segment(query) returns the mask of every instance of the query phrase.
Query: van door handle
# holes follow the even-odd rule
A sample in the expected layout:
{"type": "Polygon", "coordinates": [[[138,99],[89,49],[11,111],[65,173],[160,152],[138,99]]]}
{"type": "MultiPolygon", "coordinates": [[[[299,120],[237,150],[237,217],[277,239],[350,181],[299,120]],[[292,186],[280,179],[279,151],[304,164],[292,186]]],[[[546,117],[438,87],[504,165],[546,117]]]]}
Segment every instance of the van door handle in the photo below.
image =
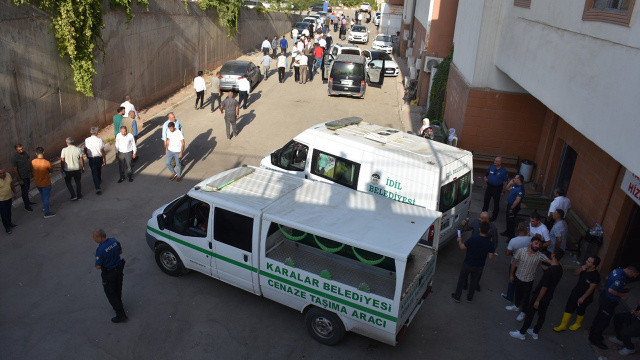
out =
{"type": "Polygon", "coordinates": [[[308,179],[308,175],[306,173],[304,177],[306,178],[304,179],[308,179]]]}
{"type": "Polygon", "coordinates": [[[245,262],[249,261],[248,260],[248,256],[249,255],[245,254],[243,256],[245,262]]]}
{"type": "Polygon", "coordinates": [[[208,244],[209,249],[212,249],[212,243],[211,240],[208,244]]]}

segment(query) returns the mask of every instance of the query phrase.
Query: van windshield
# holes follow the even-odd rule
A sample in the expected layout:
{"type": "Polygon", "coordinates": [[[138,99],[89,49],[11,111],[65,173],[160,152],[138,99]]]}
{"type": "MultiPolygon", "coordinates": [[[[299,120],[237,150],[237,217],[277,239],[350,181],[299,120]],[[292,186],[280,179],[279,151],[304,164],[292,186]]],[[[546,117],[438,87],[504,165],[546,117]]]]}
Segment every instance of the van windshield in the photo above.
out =
{"type": "Polygon", "coordinates": [[[469,172],[455,180],[446,184],[441,187],[440,192],[439,211],[444,213],[448,211],[469,197],[471,186],[471,173],[469,172]]]}
{"type": "Polygon", "coordinates": [[[333,76],[352,76],[363,77],[364,73],[363,65],[347,62],[334,62],[331,74],[333,76]]]}

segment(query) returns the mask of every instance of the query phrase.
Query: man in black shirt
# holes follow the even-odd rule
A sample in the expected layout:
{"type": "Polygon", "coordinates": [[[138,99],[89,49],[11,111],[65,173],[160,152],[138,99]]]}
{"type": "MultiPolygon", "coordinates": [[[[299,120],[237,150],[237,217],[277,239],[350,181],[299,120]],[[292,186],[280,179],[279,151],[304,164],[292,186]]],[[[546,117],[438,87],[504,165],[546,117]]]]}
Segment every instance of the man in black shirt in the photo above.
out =
{"type": "Polygon", "coordinates": [[[471,303],[476,288],[478,279],[482,271],[486,261],[487,253],[492,260],[495,249],[489,237],[490,229],[489,223],[481,222],[479,226],[480,236],[473,236],[463,243],[461,236],[457,239],[460,249],[466,250],[466,256],[459,277],[456,291],[450,295],[455,302],[460,302],[460,298],[464,284],[469,276],[471,276],[467,297],[467,301],[471,303]]]}
{"type": "Polygon", "coordinates": [[[584,317],[586,308],[593,300],[593,294],[595,290],[600,282],[600,275],[597,268],[601,261],[599,257],[595,256],[587,259],[582,267],[576,270],[576,274],[580,276],[576,285],[573,289],[567,302],[565,307],[565,311],[560,325],[553,329],[558,332],[566,330],[570,319],[573,313],[577,312],[576,322],[568,328],[573,331],[580,329],[584,317]]]}
{"type": "Polygon", "coordinates": [[[530,334],[534,340],[538,340],[538,334],[544,322],[547,310],[557,285],[562,278],[563,270],[560,261],[564,255],[564,251],[559,247],[554,249],[551,259],[551,266],[545,269],[542,277],[536,289],[529,305],[526,309],[525,314],[524,323],[519,331],[513,331],[509,332],[510,336],[521,340],[525,340],[525,332],[530,334]],[[533,321],[533,317],[538,311],[538,321],[533,329],[529,328],[533,321]]]}
{"type": "Polygon", "coordinates": [[[640,302],[639,300],[635,310],[631,312],[618,313],[614,317],[615,336],[609,337],[609,340],[614,343],[623,346],[625,346],[619,350],[619,354],[624,356],[632,354],[636,352],[635,345],[633,344],[632,337],[636,337],[640,336],[640,302]]]}

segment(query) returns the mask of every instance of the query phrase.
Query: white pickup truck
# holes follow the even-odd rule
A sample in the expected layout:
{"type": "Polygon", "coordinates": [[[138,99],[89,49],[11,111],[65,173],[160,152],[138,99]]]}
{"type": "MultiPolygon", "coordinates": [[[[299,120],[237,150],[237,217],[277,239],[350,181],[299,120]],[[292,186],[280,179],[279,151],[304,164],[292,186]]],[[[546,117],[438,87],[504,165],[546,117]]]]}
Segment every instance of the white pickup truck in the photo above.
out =
{"type": "MultiPolygon", "coordinates": [[[[146,239],[161,270],[170,275],[179,276],[187,270],[194,270],[295,309],[303,313],[306,326],[312,337],[323,344],[336,345],[349,330],[392,345],[397,344],[430,291],[436,264],[440,213],[360,192],[336,185],[313,181],[261,168],[241,167],[221,173],[199,183],[185,195],[156,210],[147,225],[146,239]],[[429,248],[418,243],[425,232],[434,242],[429,248]]],[[[222,312],[234,311],[234,304],[228,304],[229,308],[221,307],[222,312]]]]}

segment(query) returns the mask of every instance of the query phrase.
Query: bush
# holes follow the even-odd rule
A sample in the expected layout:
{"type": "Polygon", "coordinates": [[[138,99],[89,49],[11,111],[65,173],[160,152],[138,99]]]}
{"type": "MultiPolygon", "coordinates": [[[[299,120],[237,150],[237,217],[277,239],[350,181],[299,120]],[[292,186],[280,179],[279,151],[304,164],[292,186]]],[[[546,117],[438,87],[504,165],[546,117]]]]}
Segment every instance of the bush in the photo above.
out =
{"type": "Polygon", "coordinates": [[[432,121],[436,120],[442,122],[444,116],[445,102],[446,88],[450,65],[454,49],[452,45],[450,52],[437,67],[437,71],[433,80],[431,91],[429,95],[429,108],[427,112],[427,117],[432,121]]]}

